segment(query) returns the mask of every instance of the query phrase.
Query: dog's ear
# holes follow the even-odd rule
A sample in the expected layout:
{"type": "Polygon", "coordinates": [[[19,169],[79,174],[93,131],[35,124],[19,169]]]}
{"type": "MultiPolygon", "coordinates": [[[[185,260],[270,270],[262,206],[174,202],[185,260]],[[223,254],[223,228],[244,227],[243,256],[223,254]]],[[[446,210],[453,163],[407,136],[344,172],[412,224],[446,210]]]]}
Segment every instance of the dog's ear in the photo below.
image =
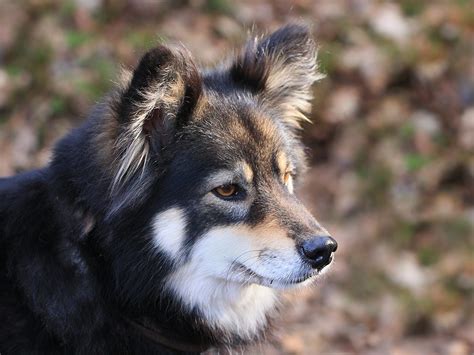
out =
{"type": "Polygon", "coordinates": [[[292,127],[299,127],[301,120],[307,120],[305,113],[310,112],[312,95],[311,84],[323,76],[318,73],[316,59],[317,49],[308,27],[303,25],[293,24],[288,25],[261,39],[255,38],[249,41],[240,55],[233,62],[230,69],[230,74],[233,81],[257,94],[262,101],[278,107],[283,111],[284,120],[292,127]]]}
{"type": "Polygon", "coordinates": [[[119,133],[115,143],[115,155],[119,161],[114,180],[114,186],[119,185],[140,170],[144,168],[151,154],[159,154],[175,137],[177,130],[186,124],[190,118],[201,94],[202,84],[200,75],[189,53],[183,48],[172,48],[160,46],[151,50],[144,55],[120,94],[115,105],[115,115],[119,125],[119,133]]]}

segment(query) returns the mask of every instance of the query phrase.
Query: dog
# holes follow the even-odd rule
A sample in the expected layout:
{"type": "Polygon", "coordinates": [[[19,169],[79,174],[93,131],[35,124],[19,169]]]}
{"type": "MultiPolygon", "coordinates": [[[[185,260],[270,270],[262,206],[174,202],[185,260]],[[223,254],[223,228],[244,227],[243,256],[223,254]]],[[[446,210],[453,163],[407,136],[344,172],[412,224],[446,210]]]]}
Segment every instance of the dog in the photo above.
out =
{"type": "Polygon", "coordinates": [[[182,47],[161,45],[147,52],[132,72],[125,71],[120,85],[93,109],[85,123],[71,132],[56,145],[48,167],[0,180],[0,354],[155,354],[198,353],[210,348],[230,348],[260,341],[279,312],[279,296],[283,290],[308,285],[332,264],[337,243],[298,200],[292,191],[306,168],[304,148],[299,138],[300,126],[310,108],[313,83],[321,77],[317,69],[316,46],[309,29],[302,24],[289,24],[266,36],[251,39],[240,52],[212,70],[199,70],[188,51],[182,47]]]}

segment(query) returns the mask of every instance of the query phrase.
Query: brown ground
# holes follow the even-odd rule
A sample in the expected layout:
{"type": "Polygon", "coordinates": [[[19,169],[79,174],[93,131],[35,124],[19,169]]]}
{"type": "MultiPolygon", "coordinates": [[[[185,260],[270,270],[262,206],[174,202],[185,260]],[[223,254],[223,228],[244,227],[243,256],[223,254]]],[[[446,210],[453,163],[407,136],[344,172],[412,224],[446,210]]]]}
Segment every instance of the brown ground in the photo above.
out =
{"type": "Polygon", "coordinates": [[[202,63],[214,63],[244,39],[249,28],[272,29],[292,19],[302,19],[312,24],[320,46],[320,64],[327,77],[314,88],[316,96],[311,125],[305,126],[304,137],[312,152],[312,167],[300,194],[339,242],[340,249],[332,272],[312,289],[290,296],[292,305],[287,307],[277,339],[248,353],[284,354],[473,354],[474,345],[474,2],[469,0],[435,1],[402,0],[395,2],[356,0],[241,1],[237,3],[226,0],[130,1],[85,0],[67,1],[30,0],[26,1],[0,1],[0,176],[46,164],[53,142],[83,119],[89,109],[112,85],[119,63],[132,66],[144,50],[154,45],[158,38],[183,42],[202,63]]]}

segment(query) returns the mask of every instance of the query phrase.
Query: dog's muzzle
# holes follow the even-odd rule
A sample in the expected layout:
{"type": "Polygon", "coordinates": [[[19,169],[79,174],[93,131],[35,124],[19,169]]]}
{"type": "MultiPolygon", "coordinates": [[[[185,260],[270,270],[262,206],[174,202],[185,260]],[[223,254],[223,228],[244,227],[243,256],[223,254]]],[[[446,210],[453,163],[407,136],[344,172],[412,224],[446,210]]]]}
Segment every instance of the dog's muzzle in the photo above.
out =
{"type": "Polygon", "coordinates": [[[326,266],[330,264],[333,258],[332,254],[337,250],[338,243],[331,237],[329,236],[316,236],[302,242],[298,249],[304,260],[306,260],[311,265],[313,269],[320,271],[326,266]]]}

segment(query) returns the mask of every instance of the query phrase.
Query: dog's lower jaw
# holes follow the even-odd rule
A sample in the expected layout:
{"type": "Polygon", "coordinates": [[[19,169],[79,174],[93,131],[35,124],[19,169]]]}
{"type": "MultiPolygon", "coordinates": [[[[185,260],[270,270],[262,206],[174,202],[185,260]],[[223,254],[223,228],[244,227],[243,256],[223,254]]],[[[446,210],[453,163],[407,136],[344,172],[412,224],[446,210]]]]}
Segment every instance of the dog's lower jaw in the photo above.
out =
{"type": "Polygon", "coordinates": [[[288,290],[295,289],[306,286],[312,283],[321,272],[317,270],[308,270],[298,275],[294,275],[290,277],[267,277],[260,274],[241,263],[234,263],[232,268],[233,272],[232,274],[237,276],[235,282],[241,282],[245,284],[256,284],[278,290],[288,290]]]}
{"type": "Polygon", "coordinates": [[[245,284],[212,277],[199,277],[184,279],[176,275],[167,282],[172,291],[176,294],[182,303],[184,308],[190,311],[196,310],[203,319],[202,324],[214,331],[222,337],[223,345],[237,339],[239,343],[250,342],[259,338],[267,327],[269,318],[276,313],[278,302],[278,295],[276,290],[261,285],[253,284],[245,284]]]}
{"type": "Polygon", "coordinates": [[[235,283],[226,282],[223,286],[228,290],[222,294],[222,300],[215,300],[215,304],[206,310],[209,323],[215,327],[240,338],[245,341],[254,339],[267,327],[268,319],[274,312],[277,304],[277,292],[273,289],[257,284],[244,285],[235,283]]]}
{"type": "Polygon", "coordinates": [[[320,271],[308,271],[299,278],[287,279],[252,278],[241,270],[237,273],[230,272],[226,275],[218,276],[210,275],[210,270],[206,269],[200,270],[194,263],[189,263],[176,269],[167,280],[166,284],[168,288],[183,306],[183,310],[190,312],[197,311],[202,321],[198,323],[207,328],[213,333],[218,334],[222,343],[213,345],[228,345],[248,343],[259,339],[267,329],[269,321],[277,314],[279,303],[279,295],[282,291],[296,289],[307,286],[316,280],[329,266],[320,271]],[[232,275],[241,275],[241,279],[228,279],[232,275]]]}

